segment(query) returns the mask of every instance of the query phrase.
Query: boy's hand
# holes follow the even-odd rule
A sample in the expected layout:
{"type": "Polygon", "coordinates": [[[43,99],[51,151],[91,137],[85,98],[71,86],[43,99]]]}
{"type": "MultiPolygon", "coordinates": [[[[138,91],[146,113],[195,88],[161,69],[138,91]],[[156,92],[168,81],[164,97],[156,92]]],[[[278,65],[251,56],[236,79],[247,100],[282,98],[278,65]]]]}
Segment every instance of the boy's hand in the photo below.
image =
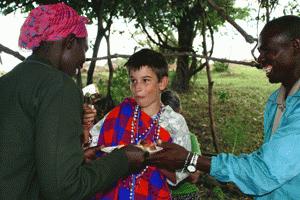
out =
{"type": "Polygon", "coordinates": [[[94,123],[95,118],[97,113],[96,109],[92,108],[87,104],[83,104],[83,118],[82,122],[83,130],[81,141],[82,145],[84,149],[88,147],[89,147],[91,137],[89,132],[92,127],[94,123]]]}
{"type": "Polygon", "coordinates": [[[83,123],[84,127],[89,127],[89,128],[93,125],[95,118],[97,114],[97,112],[95,108],[91,108],[88,104],[83,104],[83,123]]]}

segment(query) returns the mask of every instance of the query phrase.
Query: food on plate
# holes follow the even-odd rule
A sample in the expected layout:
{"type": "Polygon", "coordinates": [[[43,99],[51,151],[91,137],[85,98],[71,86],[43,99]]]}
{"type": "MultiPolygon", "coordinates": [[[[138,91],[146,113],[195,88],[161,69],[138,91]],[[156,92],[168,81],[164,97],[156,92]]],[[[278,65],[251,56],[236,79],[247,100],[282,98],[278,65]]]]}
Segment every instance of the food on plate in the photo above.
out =
{"type": "MultiPolygon", "coordinates": [[[[143,140],[139,142],[136,146],[140,148],[145,151],[149,151],[147,152],[152,153],[162,150],[162,147],[157,146],[156,143],[145,141],[147,140],[143,140]]],[[[101,148],[101,151],[104,152],[109,153],[116,149],[119,149],[125,146],[124,144],[121,145],[105,147],[101,148]]]]}
{"type": "Polygon", "coordinates": [[[155,143],[144,140],[143,140],[139,142],[137,146],[141,148],[146,151],[151,152],[149,153],[156,152],[162,149],[162,148],[156,145],[155,143]]]}

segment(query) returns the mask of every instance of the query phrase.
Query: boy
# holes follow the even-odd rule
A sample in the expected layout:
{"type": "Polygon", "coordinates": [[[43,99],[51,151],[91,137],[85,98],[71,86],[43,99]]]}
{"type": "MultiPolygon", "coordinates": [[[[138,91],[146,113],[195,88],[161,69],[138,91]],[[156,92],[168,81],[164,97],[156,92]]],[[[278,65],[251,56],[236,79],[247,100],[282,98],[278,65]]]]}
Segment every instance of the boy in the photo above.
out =
{"type": "MultiPolygon", "coordinates": [[[[130,87],[132,94],[132,98],[127,98],[118,106],[109,113],[91,129],[92,142],[91,146],[100,145],[109,146],[113,146],[131,144],[138,144],[142,141],[148,143],[155,143],[160,140],[166,142],[173,142],[185,147],[186,149],[191,150],[191,146],[189,132],[187,125],[183,117],[172,110],[166,110],[160,99],[161,93],[168,86],[168,65],[165,59],[161,54],[149,49],[143,49],[131,56],[125,66],[127,67],[130,79],[130,87]]],[[[189,175],[180,171],[175,174],[149,166],[146,166],[141,172],[131,175],[124,179],[120,180],[115,187],[104,193],[96,194],[96,199],[171,199],[170,191],[167,182],[166,175],[169,179],[169,183],[175,185],[189,175]]]]}

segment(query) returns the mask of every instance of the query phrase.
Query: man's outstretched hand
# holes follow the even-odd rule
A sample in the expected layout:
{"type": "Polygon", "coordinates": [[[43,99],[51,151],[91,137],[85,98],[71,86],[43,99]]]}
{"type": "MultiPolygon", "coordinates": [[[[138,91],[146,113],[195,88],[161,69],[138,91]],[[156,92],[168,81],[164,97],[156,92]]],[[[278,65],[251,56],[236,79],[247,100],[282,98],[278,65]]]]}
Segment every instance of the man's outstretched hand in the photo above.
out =
{"type": "Polygon", "coordinates": [[[189,152],[183,147],[179,145],[172,143],[162,143],[157,145],[160,146],[164,149],[156,153],[150,154],[148,158],[146,160],[146,164],[170,170],[174,170],[183,168],[187,157],[189,152]]]}
{"type": "MultiPolygon", "coordinates": [[[[145,166],[145,158],[148,157],[148,153],[141,149],[133,145],[127,145],[121,148],[125,153],[128,159],[129,165],[129,169],[131,173],[138,171],[144,168],[145,166]]],[[[85,163],[88,163],[95,159],[99,159],[101,158],[97,158],[96,154],[99,150],[100,152],[102,147],[103,149],[103,146],[98,146],[94,147],[91,147],[84,150],[84,159],[85,163]]]]}
{"type": "Polygon", "coordinates": [[[138,171],[145,167],[145,157],[147,157],[148,153],[144,151],[140,148],[137,147],[133,145],[127,145],[122,148],[123,149],[124,149],[129,162],[129,166],[130,172],[133,172],[138,171]]]}

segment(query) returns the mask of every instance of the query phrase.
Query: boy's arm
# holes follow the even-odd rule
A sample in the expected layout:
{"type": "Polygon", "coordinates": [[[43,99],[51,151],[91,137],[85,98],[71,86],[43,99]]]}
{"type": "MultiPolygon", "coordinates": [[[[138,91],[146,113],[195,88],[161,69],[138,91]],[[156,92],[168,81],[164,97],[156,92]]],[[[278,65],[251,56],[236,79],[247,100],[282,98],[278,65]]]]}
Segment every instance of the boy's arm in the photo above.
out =
{"type": "MultiPolygon", "coordinates": [[[[168,130],[171,135],[173,142],[182,146],[189,151],[191,151],[191,140],[189,130],[186,122],[183,116],[180,114],[172,110],[168,110],[164,113],[163,118],[163,120],[162,125],[168,130]]],[[[189,173],[185,172],[181,169],[176,171],[176,182],[168,180],[168,183],[173,186],[175,186],[180,182],[189,176],[189,173]]]]}

